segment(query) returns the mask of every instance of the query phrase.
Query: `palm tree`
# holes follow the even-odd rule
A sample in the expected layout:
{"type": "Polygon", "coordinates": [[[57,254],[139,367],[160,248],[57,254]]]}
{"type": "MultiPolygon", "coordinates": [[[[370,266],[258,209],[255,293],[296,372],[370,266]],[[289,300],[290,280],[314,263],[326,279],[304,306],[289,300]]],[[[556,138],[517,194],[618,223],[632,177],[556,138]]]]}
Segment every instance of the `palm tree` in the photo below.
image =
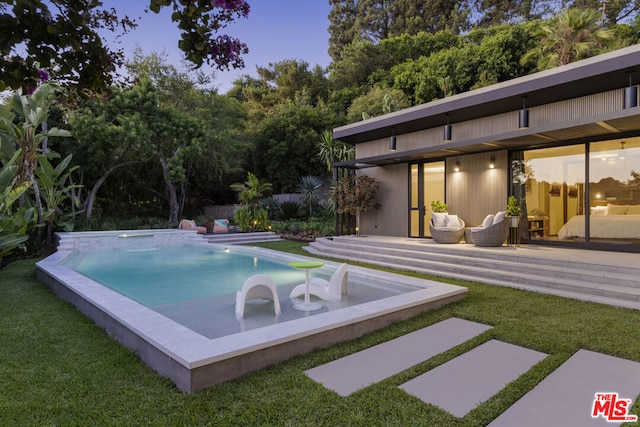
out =
{"type": "Polygon", "coordinates": [[[309,216],[312,216],[312,208],[313,204],[319,202],[321,195],[320,190],[322,189],[323,183],[319,177],[315,176],[304,176],[300,178],[298,186],[298,192],[302,194],[303,201],[308,205],[309,211],[309,216]]]}
{"type": "Polygon", "coordinates": [[[589,9],[570,8],[548,21],[544,22],[533,32],[532,36],[540,39],[540,44],[526,53],[519,62],[523,65],[534,59],[537,59],[537,69],[541,71],[600,54],[614,48],[613,44],[617,42],[614,32],[600,27],[599,22],[601,15],[597,10],[589,9]]]}
{"type": "Polygon", "coordinates": [[[247,172],[247,180],[243,183],[235,183],[231,185],[231,188],[238,193],[238,199],[245,204],[255,204],[259,199],[268,195],[271,194],[272,184],[261,180],[256,175],[251,172],[247,172]]]}
{"type": "Polygon", "coordinates": [[[338,140],[333,139],[332,131],[326,129],[322,134],[318,143],[319,151],[318,156],[323,162],[327,164],[327,170],[331,171],[331,164],[334,162],[351,160],[351,159],[355,158],[355,149],[352,147],[338,140]]]}

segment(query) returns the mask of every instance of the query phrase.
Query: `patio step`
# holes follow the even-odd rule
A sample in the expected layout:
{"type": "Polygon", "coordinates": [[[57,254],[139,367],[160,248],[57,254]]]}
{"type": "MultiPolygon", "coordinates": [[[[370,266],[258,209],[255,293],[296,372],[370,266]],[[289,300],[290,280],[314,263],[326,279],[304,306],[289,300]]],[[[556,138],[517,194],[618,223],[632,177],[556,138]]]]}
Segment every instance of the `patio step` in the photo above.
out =
{"type": "Polygon", "coordinates": [[[419,272],[444,277],[475,281],[572,298],[631,308],[640,309],[640,266],[635,262],[624,262],[630,254],[620,254],[621,262],[598,261],[597,255],[590,251],[546,249],[536,249],[532,246],[518,247],[483,248],[464,244],[442,245],[429,240],[411,239],[397,239],[381,240],[373,238],[356,238],[348,236],[318,239],[306,248],[312,254],[419,272]]]}
{"type": "Polygon", "coordinates": [[[225,244],[242,244],[264,242],[278,241],[283,240],[275,232],[249,232],[245,233],[237,232],[239,233],[215,234],[209,234],[203,235],[203,238],[210,243],[225,244]]]}

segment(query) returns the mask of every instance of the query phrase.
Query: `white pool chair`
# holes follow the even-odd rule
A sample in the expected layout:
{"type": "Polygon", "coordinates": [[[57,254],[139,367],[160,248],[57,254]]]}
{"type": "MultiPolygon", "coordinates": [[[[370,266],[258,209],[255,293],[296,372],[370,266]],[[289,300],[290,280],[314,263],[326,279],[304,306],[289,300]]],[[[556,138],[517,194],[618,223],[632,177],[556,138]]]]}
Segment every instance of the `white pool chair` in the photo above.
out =
{"type": "MultiPolygon", "coordinates": [[[[347,294],[348,287],[348,265],[344,262],[336,270],[329,281],[321,278],[312,278],[309,282],[309,293],[318,297],[324,300],[341,300],[343,294],[347,294]]],[[[295,287],[290,294],[290,298],[296,298],[305,295],[306,288],[306,284],[304,283],[295,287]]]]}
{"type": "Polygon", "coordinates": [[[252,299],[259,299],[272,300],[273,302],[275,314],[277,316],[281,314],[281,309],[276,287],[272,279],[266,275],[258,274],[247,279],[244,283],[241,290],[236,293],[236,303],[235,307],[236,317],[243,319],[244,315],[245,301],[252,299]]]}

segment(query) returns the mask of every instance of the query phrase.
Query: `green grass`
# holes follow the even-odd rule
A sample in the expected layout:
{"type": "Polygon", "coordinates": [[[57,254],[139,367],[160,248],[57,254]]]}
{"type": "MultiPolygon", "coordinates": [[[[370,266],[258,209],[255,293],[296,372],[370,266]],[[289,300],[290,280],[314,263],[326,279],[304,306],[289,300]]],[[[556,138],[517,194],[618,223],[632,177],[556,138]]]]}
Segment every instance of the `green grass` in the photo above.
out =
{"type": "MultiPolygon", "coordinates": [[[[0,426],[168,425],[227,426],[279,425],[286,426],[482,426],[491,421],[581,348],[587,349],[640,362],[640,312],[470,282],[439,279],[470,288],[466,300],[426,313],[355,340],[294,358],[236,380],[190,395],[180,393],[170,381],[155,374],[130,351],[121,346],[79,312],[36,281],[33,259],[14,263],[0,271],[0,426]],[[401,391],[397,386],[493,338],[547,353],[549,357],[463,418],[458,419],[401,391]],[[452,316],[492,325],[492,329],[460,346],[388,379],[344,398],[305,377],[304,370],[443,320],[452,316]]],[[[302,254],[301,243],[279,242],[259,245],[302,254]]],[[[640,402],[636,401],[631,413],[640,414],[640,402]]]]}

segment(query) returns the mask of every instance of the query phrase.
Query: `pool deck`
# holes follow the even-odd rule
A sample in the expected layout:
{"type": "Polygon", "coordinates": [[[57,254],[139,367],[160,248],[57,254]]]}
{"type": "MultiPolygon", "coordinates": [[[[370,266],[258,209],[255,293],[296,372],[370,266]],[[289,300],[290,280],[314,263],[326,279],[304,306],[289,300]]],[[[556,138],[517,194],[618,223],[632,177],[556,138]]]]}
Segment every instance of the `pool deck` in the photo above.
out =
{"type": "MultiPolygon", "coordinates": [[[[400,278],[402,284],[417,289],[409,292],[366,303],[317,314],[217,338],[210,339],[146,307],[63,266],[59,262],[72,252],[68,250],[60,250],[37,264],[37,279],[48,286],[60,297],[70,302],[124,345],[136,352],[142,360],[160,374],[173,380],[178,388],[186,392],[193,392],[243,375],[247,373],[313,350],[358,337],[398,321],[405,320],[420,313],[464,298],[467,288],[388,273],[350,265],[349,275],[396,281],[400,278]]],[[[280,256],[290,261],[312,259],[287,254],[280,256]]],[[[293,301],[288,298],[281,298],[281,306],[292,305],[293,301]]],[[[274,253],[268,250],[256,248],[259,252],[274,253]]],[[[144,239],[129,239],[137,243],[144,239]]]]}

